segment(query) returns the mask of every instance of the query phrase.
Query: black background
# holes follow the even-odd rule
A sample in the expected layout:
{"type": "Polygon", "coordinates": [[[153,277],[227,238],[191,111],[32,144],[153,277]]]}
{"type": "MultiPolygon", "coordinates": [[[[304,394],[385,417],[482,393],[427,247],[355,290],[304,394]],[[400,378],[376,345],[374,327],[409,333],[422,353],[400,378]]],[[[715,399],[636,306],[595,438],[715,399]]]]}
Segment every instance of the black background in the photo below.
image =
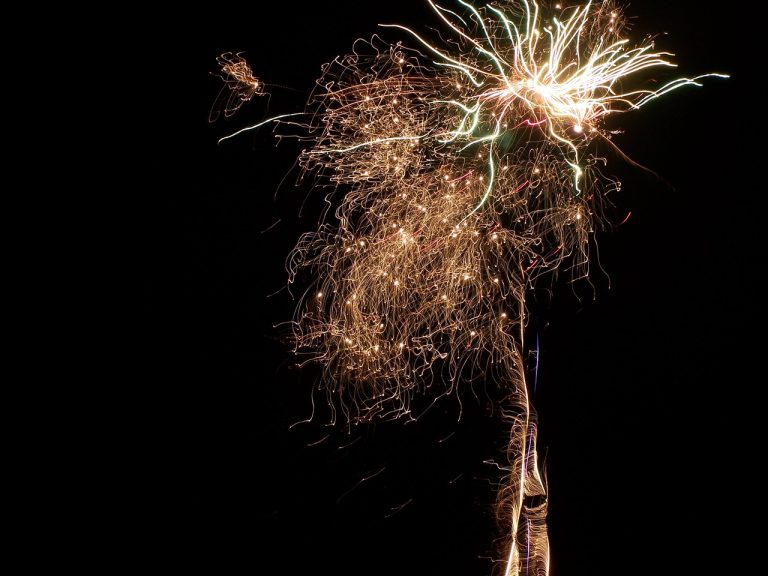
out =
{"type": "MultiPolygon", "coordinates": [[[[295,186],[298,143],[276,142],[269,127],[217,145],[217,139],[265,117],[299,110],[323,63],[349,50],[354,40],[377,32],[377,23],[404,23],[416,28],[437,23],[424,3],[411,0],[366,3],[344,0],[303,6],[284,2],[261,12],[257,4],[220,6],[192,16],[174,55],[190,70],[174,103],[192,136],[177,145],[189,154],[178,164],[179,180],[164,187],[162,209],[149,223],[158,240],[145,285],[148,347],[167,400],[155,415],[166,422],[147,459],[147,483],[153,504],[145,544],[219,573],[297,574],[489,574],[497,535],[492,509],[498,472],[484,460],[503,461],[506,430],[487,404],[465,389],[459,402],[444,398],[415,423],[392,422],[353,427],[329,426],[323,397],[315,393],[315,420],[289,427],[310,415],[312,390],[320,372],[314,368],[295,369],[284,337],[294,304],[286,290],[285,259],[301,232],[315,229],[323,194],[295,186]],[[214,58],[224,51],[243,51],[257,75],[270,85],[271,98],[254,100],[230,120],[208,124],[208,113],[220,87],[214,58]]],[[[660,31],[659,47],[675,53],[680,76],[729,71],[733,78],[682,89],[618,121],[626,133],[616,141],[631,158],[658,173],[658,178],[614,159],[610,167],[623,181],[623,191],[615,197],[617,221],[631,211],[628,222],[598,235],[591,283],[557,284],[552,296],[531,299],[532,321],[538,325],[542,351],[535,402],[540,418],[539,450],[549,478],[552,575],[731,573],[740,560],[741,520],[750,500],[740,472],[749,435],[746,405],[753,384],[754,331],[760,306],[756,286],[758,231],[757,187],[750,183],[760,165],[748,159],[744,134],[754,129],[746,99],[746,46],[737,39],[737,26],[694,2],[637,2],[628,8],[634,23],[631,37],[660,31]]],[[[406,39],[392,30],[384,38],[406,39]]]]}

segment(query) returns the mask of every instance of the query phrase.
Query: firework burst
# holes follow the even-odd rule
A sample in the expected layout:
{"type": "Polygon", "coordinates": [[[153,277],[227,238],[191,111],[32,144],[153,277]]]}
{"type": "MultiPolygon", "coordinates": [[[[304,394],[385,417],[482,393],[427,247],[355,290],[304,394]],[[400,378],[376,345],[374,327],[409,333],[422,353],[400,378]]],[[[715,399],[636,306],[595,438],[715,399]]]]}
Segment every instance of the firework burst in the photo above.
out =
{"type": "MultiPolygon", "coordinates": [[[[507,392],[502,412],[511,425],[506,482],[499,496],[498,514],[505,537],[501,555],[505,575],[549,573],[549,554],[546,527],[547,494],[536,456],[536,421],[529,397],[524,360],[527,293],[543,275],[567,269],[575,279],[588,275],[588,245],[594,231],[603,224],[602,207],[607,196],[620,188],[619,182],[606,174],[601,148],[616,148],[604,121],[608,116],[635,109],[673,89],[698,82],[699,78],[677,78],[653,90],[626,87],[636,78],[673,67],[666,53],[655,51],[651,40],[634,46],[623,36],[625,19],[612,1],[562,8],[545,8],[525,0],[490,3],[480,8],[461,0],[455,12],[428,0],[443,28],[439,43],[430,41],[422,33],[397,25],[388,26],[416,39],[418,50],[378,38],[357,42],[352,53],[325,65],[302,120],[293,119],[307,145],[299,159],[304,175],[318,187],[329,187],[329,210],[317,231],[303,235],[288,261],[291,284],[307,271],[315,281],[302,297],[292,326],[297,353],[324,366],[323,388],[351,422],[411,416],[412,394],[428,390],[438,395],[454,393],[461,382],[493,380],[507,392]]],[[[226,58],[228,84],[234,81],[234,108],[251,98],[261,86],[237,57],[226,58]]],[[[256,125],[287,123],[281,115],[256,125]]]]}

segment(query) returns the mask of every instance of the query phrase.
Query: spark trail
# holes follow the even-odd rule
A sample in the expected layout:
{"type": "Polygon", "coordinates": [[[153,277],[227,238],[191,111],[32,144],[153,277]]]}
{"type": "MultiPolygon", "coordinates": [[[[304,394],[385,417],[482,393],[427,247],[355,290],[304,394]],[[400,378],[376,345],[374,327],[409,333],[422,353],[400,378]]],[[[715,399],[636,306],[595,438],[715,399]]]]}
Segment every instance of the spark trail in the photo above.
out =
{"type": "Polygon", "coordinates": [[[228,51],[217,58],[219,69],[218,75],[224,83],[214,104],[209,115],[209,122],[215,122],[222,113],[226,118],[234,115],[241,106],[247,103],[255,96],[265,96],[264,86],[260,79],[256,78],[247,62],[240,53],[234,54],[228,51]]]}
{"type": "MultiPolygon", "coordinates": [[[[304,121],[291,120],[308,146],[298,158],[303,171],[319,185],[332,188],[327,206],[332,206],[317,231],[302,236],[287,262],[291,284],[308,271],[313,283],[300,300],[293,325],[296,353],[324,365],[323,389],[350,422],[411,416],[413,394],[430,392],[437,396],[455,393],[462,382],[493,381],[505,391],[506,401],[501,411],[510,426],[505,485],[498,496],[498,519],[505,540],[499,556],[505,576],[549,573],[546,488],[536,454],[536,420],[525,376],[526,293],[545,276],[567,269],[575,280],[589,275],[588,241],[605,222],[602,207],[607,196],[620,189],[620,183],[604,172],[607,161],[598,150],[616,148],[604,121],[611,115],[636,109],[674,89],[698,83],[702,77],[674,79],[652,90],[641,87],[651,71],[663,73],[674,66],[649,40],[634,46],[623,36],[624,20],[620,9],[611,1],[547,8],[526,0],[497,1],[479,7],[462,0],[452,10],[427,0],[443,28],[437,43],[423,33],[396,24],[387,27],[416,41],[417,49],[375,38],[356,42],[352,53],[326,64],[307,105],[304,121]],[[626,88],[634,78],[640,87],[626,88]]],[[[249,128],[282,121],[280,115],[249,128]]]]}

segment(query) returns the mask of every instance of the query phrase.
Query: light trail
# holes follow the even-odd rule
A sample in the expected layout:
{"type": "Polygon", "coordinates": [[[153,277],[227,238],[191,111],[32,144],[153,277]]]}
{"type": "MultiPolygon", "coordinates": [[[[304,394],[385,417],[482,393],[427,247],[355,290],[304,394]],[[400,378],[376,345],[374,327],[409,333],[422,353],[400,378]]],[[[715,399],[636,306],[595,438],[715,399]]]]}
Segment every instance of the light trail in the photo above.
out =
{"type": "MultiPolygon", "coordinates": [[[[395,23],[385,27],[392,32],[404,32],[418,43],[420,51],[375,37],[325,66],[301,121],[283,122],[294,113],[275,117],[227,136],[221,141],[272,122],[303,129],[299,136],[307,145],[298,162],[318,188],[328,189],[327,210],[317,231],[302,235],[287,263],[289,283],[308,285],[297,307],[292,329],[297,354],[324,367],[323,389],[349,422],[366,422],[376,418],[414,418],[411,405],[416,394],[440,396],[458,393],[460,385],[482,379],[498,383],[507,397],[500,411],[510,426],[505,483],[498,496],[498,519],[506,541],[499,552],[505,576],[548,575],[547,494],[536,451],[537,426],[525,374],[526,294],[546,276],[567,269],[575,280],[589,275],[589,241],[604,223],[604,199],[620,189],[620,182],[606,174],[602,148],[623,157],[605,123],[610,116],[636,110],[669,92],[721,74],[672,79],[649,90],[651,73],[666,77],[676,65],[648,39],[634,45],[624,34],[624,18],[617,4],[609,0],[568,7],[543,6],[532,0],[507,0],[477,6],[461,0],[454,11],[427,0],[443,27],[439,43],[412,29],[395,23]]],[[[540,343],[537,330],[534,390],[538,384],[540,343]]]]}

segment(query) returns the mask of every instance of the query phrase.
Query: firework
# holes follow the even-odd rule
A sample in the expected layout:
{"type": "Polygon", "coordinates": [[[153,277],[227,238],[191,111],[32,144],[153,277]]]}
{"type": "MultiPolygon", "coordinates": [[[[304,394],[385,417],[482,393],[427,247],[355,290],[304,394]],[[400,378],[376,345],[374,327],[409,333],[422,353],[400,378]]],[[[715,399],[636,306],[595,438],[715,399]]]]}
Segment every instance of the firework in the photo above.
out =
{"type": "MultiPolygon", "coordinates": [[[[589,239],[604,222],[602,205],[621,184],[605,172],[607,161],[600,151],[616,149],[604,120],[612,115],[638,108],[669,91],[698,82],[701,77],[675,79],[652,90],[625,87],[634,79],[673,67],[666,53],[655,51],[651,40],[634,46],[623,36],[624,18],[613,2],[546,8],[525,0],[491,3],[480,8],[461,0],[455,12],[428,0],[444,30],[435,43],[418,31],[392,24],[417,42],[416,49],[374,38],[325,66],[301,121],[291,120],[291,126],[300,125],[307,146],[298,159],[304,174],[319,187],[329,187],[329,210],[318,230],[302,236],[288,261],[291,284],[308,272],[313,283],[301,298],[293,324],[296,353],[324,365],[323,385],[333,406],[340,406],[348,421],[409,417],[414,393],[451,394],[463,381],[492,380],[505,390],[507,400],[501,411],[511,426],[506,483],[499,496],[498,514],[505,541],[502,556],[505,575],[549,573],[549,554],[546,527],[546,489],[536,456],[536,422],[525,377],[526,294],[544,276],[562,269],[576,279],[589,275],[589,239]]],[[[286,122],[283,115],[258,124],[286,122]]]]}

